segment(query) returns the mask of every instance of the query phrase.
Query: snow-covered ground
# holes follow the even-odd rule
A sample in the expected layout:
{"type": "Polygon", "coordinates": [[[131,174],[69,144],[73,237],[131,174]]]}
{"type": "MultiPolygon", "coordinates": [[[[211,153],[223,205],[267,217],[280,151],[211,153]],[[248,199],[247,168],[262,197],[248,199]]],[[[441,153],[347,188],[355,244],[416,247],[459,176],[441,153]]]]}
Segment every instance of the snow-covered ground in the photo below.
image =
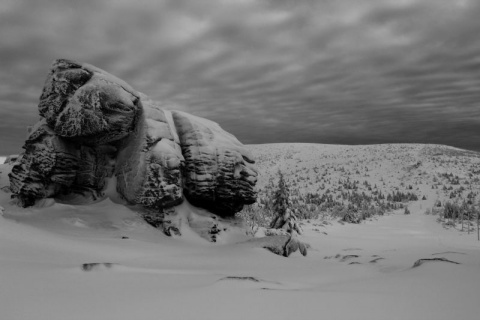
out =
{"type": "MultiPolygon", "coordinates": [[[[240,234],[227,234],[217,243],[210,243],[187,230],[181,238],[170,238],[148,225],[131,209],[107,199],[88,206],[61,204],[49,199],[32,208],[22,209],[10,203],[10,195],[0,190],[0,288],[0,320],[58,320],[187,319],[390,319],[475,319],[480,313],[480,243],[476,239],[476,234],[444,229],[436,220],[436,216],[424,214],[425,210],[432,207],[438,193],[436,189],[425,200],[409,203],[410,215],[404,215],[402,210],[355,225],[330,221],[312,220],[303,222],[304,233],[299,239],[312,245],[306,258],[296,252],[287,259],[248,243],[240,234]],[[444,258],[454,262],[428,261],[414,268],[416,260],[444,258]]],[[[349,163],[349,152],[337,147],[323,147],[323,154],[310,158],[329,160],[329,165],[344,159],[344,172],[350,172],[353,178],[378,182],[376,177],[384,173],[386,184],[418,181],[413,190],[424,193],[431,189],[432,170],[443,171],[439,159],[435,164],[423,159],[421,169],[408,170],[416,158],[405,157],[403,170],[397,171],[394,164],[389,170],[386,162],[362,160],[360,156],[375,155],[375,146],[350,157],[353,162],[349,163]],[[388,173],[395,173],[390,180],[388,173]]],[[[306,158],[298,158],[299,168],[308,168],[309,172],[297,171],[299,185],[303,182],[302,175],[315,177],[314,169],[318,166],[324,178],[334,182],[338,173],[306,158]]],[[[456,168],[453,164],[447,169],[457,175],[463,174],[460,157],[456,168]]],[[[2,171],[0,188],[6,185],[6,170],[2,171]]],[[[184,212],[195,209],[185,203],[179,209],[184,212]]],[[[288,167],[277,159],[271,166],[288,167]]],[[[286,158],[297,157],[302,153],[289,152],[286,158]]],[[[379,159],[387,155],[377,154],[379,159]]]]}
{"type": "Polygon", "coordinates": [[[244,244],[211,244],[197,237],[169,238],[142,222],[133,211],[107,200],[88,206],[75,206],[46,202],[43,208],[20,209],[8,204],[8,195],[2,192],[0,196],[6,210],[0,220],[0,318],[12,320],[97,319],[313,319],[473,319],[479,314],[480,278],[480,245],[473,234],[467,235],[443,229],[434,216],[424,215],[422,208],[413,206],[411,215],[393,214],[357,225],[323,224],[319,220],[304,224],[305,234],[300,238],[312,245],[307,258],[297,253],[287,258],[244,244]],[[431,261],[412,269],[417,259],[443,257],[461,264],[431,261]],[[90,266],[85,263],[109,263],[105,265],[90,266]]]}

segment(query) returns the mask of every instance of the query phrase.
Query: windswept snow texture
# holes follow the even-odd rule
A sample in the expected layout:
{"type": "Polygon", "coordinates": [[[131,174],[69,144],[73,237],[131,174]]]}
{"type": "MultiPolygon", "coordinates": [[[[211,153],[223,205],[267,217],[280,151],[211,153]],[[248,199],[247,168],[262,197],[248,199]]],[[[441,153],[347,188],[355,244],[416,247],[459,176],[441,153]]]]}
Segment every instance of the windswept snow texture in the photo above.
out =
{"type": "MultiPolygon", "coordinates": [[[[19,208],[8,203],[8,195],[0,191],[0,203],[5,209],[0,219],[0,318],[12,320],[66,320],[197,319],[220,320],[269,319],[337,319],[380,320],[429,319],[434,320],[475,319],[480,312],[478,301],[480,294],[480,248],[475,236],[444,229],[432,215],[424,215],[420,200],[412,207],[410,216],[399,212],[357,225],[341,225],[332,221],[319,228],[320,220],[303,224],[304,234],[298,238],[312,245],[306,258],[297,252],[287,258],[272,254],[237,235],[229,234],[216,244],[206,242],[195,233],[187,233],[179,240],[167,237],[147,224],[132,210],[107,199],[87,206],[75,206],[46,201],[42,207],[19,208]],[[430,261],[417,268],[411,268],[417,260],[442,257],[460,264],[430,261]]],[[[189,208],[183,203],[178,213],[187,218],[189,208]]]]}
{"type": "Polygon", "coordinates": [[[116,177],[118,192],[132,204],[139,204],[157,214],[160,221],[164,213],[183,202],[184,196],[196,205],[208,209],[222,217],[231,216],[242,209],[244,204],[250,204],[256,201],[255,183],[257,175],[250,152],[232,135],[226,132],[216,123],[180,112],[165,110],[144,95],[136,91],[123,81],[92,65],[61,59],[55,61],[48,75],[39,105],[40,120],[33,128],[24,146],[25,151],[13,168],[10,177],[12,194],[23,207],[33,206],[39,199],[51,197],[64,197],[70,193],[81,194],[94,200],[103,198],[107,182],[112,176],[116,177]]]}

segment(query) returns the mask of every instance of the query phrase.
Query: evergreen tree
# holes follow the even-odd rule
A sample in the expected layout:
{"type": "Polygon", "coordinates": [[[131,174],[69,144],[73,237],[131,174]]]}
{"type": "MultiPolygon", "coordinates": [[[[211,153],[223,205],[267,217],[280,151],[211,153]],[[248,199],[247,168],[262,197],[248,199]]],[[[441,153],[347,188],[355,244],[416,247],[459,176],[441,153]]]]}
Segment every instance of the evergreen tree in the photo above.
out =
{"type": "Polygon", "coordinates": [[[278,171],[279,179],[278,184],[274,194],[273,205],[273,211],[275,212],[275,216],[271,223],[270,227],[276,229],[285,229],[289,232],[296,231],[300,234],[301,230],[297,223],[297,218],[292,211],[292,205],[290,201],[290,191],[281,171],[278,171]]]}
{"type": "Polygon", "coordinates": [[[273,204],[273,208],[277,215],[278,216],[285,216],[287,209],[291,206],[290,199],[290,191],[284,179],[284,177],[281,171],[278,171],[279,179],[277,187],[274,194],[273,204]]]}

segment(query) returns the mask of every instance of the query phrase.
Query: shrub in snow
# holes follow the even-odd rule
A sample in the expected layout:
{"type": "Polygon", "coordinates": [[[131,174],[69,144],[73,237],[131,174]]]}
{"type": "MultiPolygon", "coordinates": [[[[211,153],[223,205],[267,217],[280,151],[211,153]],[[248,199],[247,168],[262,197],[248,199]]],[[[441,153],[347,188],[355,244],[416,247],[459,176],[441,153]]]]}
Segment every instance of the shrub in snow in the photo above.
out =
{"type": "Polygon", "coordinates": [[[277,235],[260,238],[256,238],[248,241],[247,243],[253,244],[255,246],[264,248],[278,255],[287,257],[298,250],[303,256],[307,256],[307,249],[311,246],[301,241],[293,234],[288,234],[286,235],[277,235]]]}

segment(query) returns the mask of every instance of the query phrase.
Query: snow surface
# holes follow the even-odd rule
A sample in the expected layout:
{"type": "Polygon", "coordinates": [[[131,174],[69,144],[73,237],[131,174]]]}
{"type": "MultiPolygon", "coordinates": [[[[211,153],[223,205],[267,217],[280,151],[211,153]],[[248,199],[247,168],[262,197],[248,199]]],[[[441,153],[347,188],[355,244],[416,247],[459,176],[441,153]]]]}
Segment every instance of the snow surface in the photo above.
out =
{"type": "MultiPolygon", "coordinates": [[[[193,232],[178,238],[170,238],[145,223],[133,209],[106,199],[91,205],[69,205],[47,200],[32,208],[22,209],[11,203],[9,194],[0,191],[0,277],[0,319],[17,320],[87,319],[91,320],[154,319],[380,319],[475,319],[480,311],[478,300],[480,293],[480,242],[476,242],[476,234],[467,234],[445,229],[435,221],[435,216],[422,214],[433,199],[410,204],[411,216],[400,212],[370,220],[358,225],[343,225],[330,221],[312,220],[303,224],[304,233],[299,239],[312,245],[306,258],[297,253],[285,258],[252,246],[237,234],[229,235],[218,244],[209,243],[193,232]],[[431,261],[413,269],[417,259],[443,257],[461,264],[431,261]]],[[[194,208],[185,203],[179,209],[184,217],[194,208]]]]}
{"type": "MultiPolygon", "coordinates": [[[[479,312],[478,297],[480,293],[480,248],[473,236],[460,235],[443,229],[434,219],[412,208],[412,215],[395,214],[359,225],[328,225],[320,228],[313,222],[304,226],[305,234],[302,238],[313,246],[307,258],[297,255],[285,258],[243,244],[213,245],[192,234],[184,238],[170,239],[144,223],[129,209],[105,200],[92,206],[75,206],[50,203],[44,208],[21,209],[6,205],[4,214],[0,219],[0,314],[2,319],[215,319],[310,319],[317,317],[332,319],[468,319],[479,312]],[[441,262],[431,262],[412,269],[415,260],[442,256],[462,264],[458,265],[441,262]],[[81,267],[86,263],[113,263],[110,268],[105,267],[86,272],[81,267]],[[234,277],[253,277],[241,280],[234,277]]],[[[2,203],[9,202],[2,193],[2,203]]]]}

